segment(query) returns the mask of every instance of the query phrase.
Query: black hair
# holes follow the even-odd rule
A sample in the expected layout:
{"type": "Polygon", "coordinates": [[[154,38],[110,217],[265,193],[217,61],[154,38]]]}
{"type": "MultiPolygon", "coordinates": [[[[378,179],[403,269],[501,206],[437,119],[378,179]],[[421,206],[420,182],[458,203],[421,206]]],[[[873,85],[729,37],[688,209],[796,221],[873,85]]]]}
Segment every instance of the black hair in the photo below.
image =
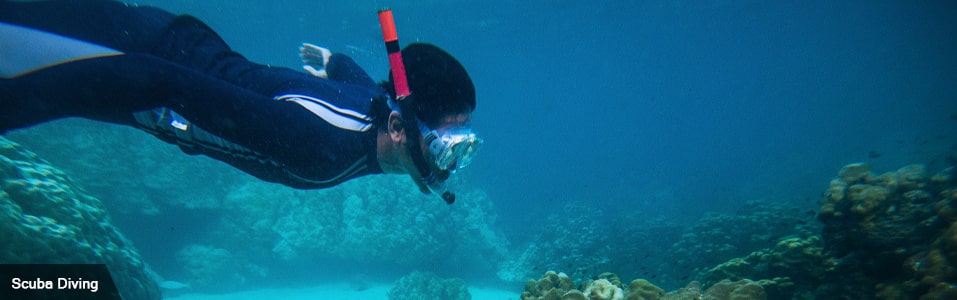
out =
{"type": "MultiPolygon", "coordinates": [[[[425,43],[412,43],[401,50],[402,56],[410,91],[415,103],[415,113],[417,117],[431,127],[437,126],[442,118],[454,114],[472,112],[476,106],[475,89],[470,77],[464,67],[452,56],[436,46],[425,43]]],[[[389,80],[381,84],[391,95],[395,95],[395,91],[391,71],[389,80]]]]}

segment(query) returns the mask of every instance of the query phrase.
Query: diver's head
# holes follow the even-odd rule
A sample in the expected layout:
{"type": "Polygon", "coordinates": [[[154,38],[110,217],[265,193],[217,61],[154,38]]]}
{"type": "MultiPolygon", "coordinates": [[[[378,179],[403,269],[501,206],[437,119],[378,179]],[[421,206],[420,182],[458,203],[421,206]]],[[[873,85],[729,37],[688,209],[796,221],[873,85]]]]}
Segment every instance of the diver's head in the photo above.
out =
{"type": "MultiPolygon", "coordinates": [[[[444,51],[433,45],[422,43],[413,43],[401,50],[402,59],[405,66],[407,80],[411,96],[392,103],[393,112],[400,112],[408,142],[409,151],[417,173],[412,176],[424,191],[430,191],[439,195],[447,202],[454,202],[454,195],[445,190],[445,182],[452,172],[469,164],[482,141],[471,132],[471,114],[476,106],[475,89],[470,77],[461,64],[453,57],[444,51]]],[[[390,73],[390,80],[382,84],[391,94],[395,95],[393,79],[390,73]]]]}
{"type": "MultiPolygon", "coordinates": [[[[441,120],[449,116],[459,114],[470,113],[476,108],[476,98],[474,86],[465,68],[452,56],[436,46],[425,43],[412,43],[400,51],[405,68],[408,86],[415,99],[415,110],[413,114],[431,128],[441,127],[441,120]]],[[[391,95],[395,95],[393,77],[390,71],[389,81],[382,84],[391,95]]]]}

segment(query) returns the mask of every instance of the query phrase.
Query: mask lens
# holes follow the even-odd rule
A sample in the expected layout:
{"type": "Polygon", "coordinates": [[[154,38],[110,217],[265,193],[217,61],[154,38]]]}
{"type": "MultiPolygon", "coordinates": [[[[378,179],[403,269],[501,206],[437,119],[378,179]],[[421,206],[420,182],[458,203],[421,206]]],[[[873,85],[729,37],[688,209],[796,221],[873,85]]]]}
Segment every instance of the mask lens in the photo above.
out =
{"type": "Polygon", "coordinates": [[[443,170],[453,170],[467,166],[471,161],[483,141],[471,133],[447,133],[440,138],[441,142],[441,147],[436,147],[438,151],[433,151],[436,166],[443,170]]]}
{"type": "Polygon", "coordinates": [[[465,167],[471,163],[472,159],[482,143],[482,140],[474,136],[474,134],[469,134],[465,139],[451,146],[453,154],[454,153],[456,168],[460,168],[465,167]]]}
{"type": "Polygon", "coordinates": [[[435,130],[433,130],[420,121],[419,126],[420,131],[424,133],[423,136],[435,167],[444,171],[454,171],[459,168],[465,167],[469,164],[483,142],[483,140],[475,136],[468,127],[454,128],[444,132],[441,134],[435,130]]]}

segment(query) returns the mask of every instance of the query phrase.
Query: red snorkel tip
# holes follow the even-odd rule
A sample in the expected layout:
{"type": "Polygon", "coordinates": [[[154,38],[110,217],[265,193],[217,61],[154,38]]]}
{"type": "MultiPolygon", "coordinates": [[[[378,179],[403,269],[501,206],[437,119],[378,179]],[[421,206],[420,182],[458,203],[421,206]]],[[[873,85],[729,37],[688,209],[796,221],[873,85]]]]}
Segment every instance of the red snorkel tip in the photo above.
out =
{"type": "Polygon", "coordinates": [[[401,50],[398,42],[397,33],[392,12],[390,9],[383,9],[378,11],[378,15],[391,68],[394,86],[396,94],[395,97],[400,100],[410,95],[403,60],[402,62],[401,50]]]}

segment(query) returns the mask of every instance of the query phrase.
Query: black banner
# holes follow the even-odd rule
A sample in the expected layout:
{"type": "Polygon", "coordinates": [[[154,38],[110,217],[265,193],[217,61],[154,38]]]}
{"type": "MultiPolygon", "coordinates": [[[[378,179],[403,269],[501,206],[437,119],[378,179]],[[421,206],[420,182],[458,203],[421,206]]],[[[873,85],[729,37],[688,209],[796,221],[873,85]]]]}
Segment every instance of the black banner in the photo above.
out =
{"type": "Polygon", "coordinates": [[[104,264],[0,264],[0,299],[76,299],[117,300],[121,298],[108,270],[104,264]]]}

